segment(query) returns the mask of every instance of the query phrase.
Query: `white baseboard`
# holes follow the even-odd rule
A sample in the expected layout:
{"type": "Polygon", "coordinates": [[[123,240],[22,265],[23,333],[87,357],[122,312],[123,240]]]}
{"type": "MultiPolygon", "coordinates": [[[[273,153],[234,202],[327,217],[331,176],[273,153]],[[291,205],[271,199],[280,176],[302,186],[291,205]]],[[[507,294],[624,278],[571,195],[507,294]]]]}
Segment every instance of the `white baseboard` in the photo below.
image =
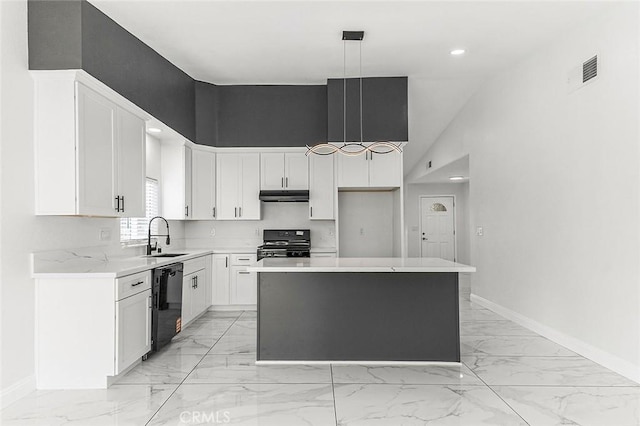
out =
{"type": "Polygon", "coordinates": [[[2,390],[0,394],[0,409],[4,409],[6,407],[31,393],[36,390],[36,380],[34,374],[21,380],[2,390]]]}
{"type": "Polygon", "coordinates": [[[489,309],[502,316],[551,340],[635,382],[640,383],[640,367],[581,340],[558,331],[550,327],[477,295],[471,293],[471,301],[489,309]]]}
{"type": "Polygon", "coordinates": [[[296,360],[287,361],[265,360],[256,360],[255,365],[358,365],[381,366],[459,366],[462,364],[458,362],[422,361],[342,361],[338,360],[334,361],[322,360],[306,360],[302,361],[296,360]]]}
{"type": "Polygon", "coordinates": [[[212,305],[207,309],[210,311],[238,311],[243,310],[254,311],[257,309],[256,305],[212,305]]]}

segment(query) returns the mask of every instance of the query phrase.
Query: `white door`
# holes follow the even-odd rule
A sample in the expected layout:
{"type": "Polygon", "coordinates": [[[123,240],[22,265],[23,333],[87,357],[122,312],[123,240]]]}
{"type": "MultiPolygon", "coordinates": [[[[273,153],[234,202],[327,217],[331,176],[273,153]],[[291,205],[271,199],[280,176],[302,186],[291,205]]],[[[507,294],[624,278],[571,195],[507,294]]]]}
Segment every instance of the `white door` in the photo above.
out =
{"type": "Polygon", "coordinates": [[[211,152],[192,150],[192,201],[191,203],[193,211],[191,218],[198,220],[209,220],[215,218],[215,154],[211,152]]]}
{"type": "Polygon", "coordinates": [[[229,276],[230,256],[227,254],[216,254],[214,257],[214,273],[212,287],[213,285],[212,305],[227,305],[230,303],[229,294],[230,274],[229,276]]]}
{"type": "Polygon", "coordinates": [[[309,190],[308,169],[308,163],[307,156],[303,153],[286,153],[284,157],[285,165],[285,189],[290,190],[309,190]]]}
{"type": "Polygon", "coordinates": [[[250,272],[246,271],[246,267],[232,267],[231,270],[230,303],[244,305],[257,303],[257,277],[255,272],[250,272]]]}
{"type": "Polygon", "coordinates": [[[337,156],[338,180],[338,187],[346,187],[363,188],[369,186],[369,164],[368,157],[364,154],[353,156],[349,156],[341,154],[334,154],[337,156]]]}
{"type": "Polygon", "coordinates": [[[117,119],[116,123],[117,141],[116,147],[117,151],[117,195],[122,196],[121,205],[123,211],[119,214],[124,217],[144,217],[146,213],[145,198],[145,180],[146,176],[145,151],[145,126],[144,121],[135,115],[121,108],[117,108],[117,119]]]}
{"type": "Polygon", "coordinates": [[[334,207],[335,188],[334,179],[334,155],[320,155],[310,154],[308,159],[309,163],[309,218],[313,220],[335,220],[334,207]]]}
{"type": "Polygon", "coordinates": [[[443,196],[441,197],[420,197],[421,227],[421,256],[441,258],[446,260],[455,261],[454,198],[449,196],[443,196]]]}
{"type": "Polygon", "coordinates": [[[283,153],[260,153],[261,169],[260,174],[261,172],[260,186],[261,190],[280,190],[285,188],[285,176],[284,172],[285,166],[285,157],[283,153]]]}
{"type": "Polygon", "coordinates": [[[216,174],[217,186],[216,201],[217,219],[233,220],[237,219],[239,203],[238,195],[240,191],[240,177],[241,173],[240,166],[240,154],[218,154],[216,157],[216,174]]]}
{"type": "Polygon", "coordinates": [[[261,220],[261,203],[259,199],[260,185],[260,154],[240,154],[241,172],[241,184],[239,200],[239,219],[246,220],[261,220]]]}
{"type": "Polygon", "coordinates": [[[386,154],[381,154],[369,153],[369,185],[372,187],[398,187],[402,186],[402,154],[394,151],[386,154]]]}
{"type": "Polygon", "coordinates": [[[151,324],[151,289],[137,294],[116,302],[116,321],[117,327],[116,374],[118,374],[149,351],[151,338],[150,334],[151,324]]]}
{"type": "Polygon", "coordinates": [[[77,125],[78,141],[77,146],[78,166],[78,213],[82,215],[113,216],[118,216],[115,188],[116,184],[114,171],[115,167],[115,120],[116,106],[97,93],[78,83],[77,88],[77,125]]]}

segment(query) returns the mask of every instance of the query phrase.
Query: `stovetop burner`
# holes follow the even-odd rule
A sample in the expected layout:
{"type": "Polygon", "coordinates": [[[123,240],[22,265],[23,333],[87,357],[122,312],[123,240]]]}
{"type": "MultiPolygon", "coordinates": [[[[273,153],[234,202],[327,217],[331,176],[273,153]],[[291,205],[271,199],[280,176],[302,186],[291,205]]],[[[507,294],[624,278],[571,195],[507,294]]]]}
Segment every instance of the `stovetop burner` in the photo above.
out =
{"type": "Polygon", "coordinates": [[[267,257],[310,257],[310,230],[264,230],[264,244],[258,247],[257,254],[258,260],[267,257]]]}

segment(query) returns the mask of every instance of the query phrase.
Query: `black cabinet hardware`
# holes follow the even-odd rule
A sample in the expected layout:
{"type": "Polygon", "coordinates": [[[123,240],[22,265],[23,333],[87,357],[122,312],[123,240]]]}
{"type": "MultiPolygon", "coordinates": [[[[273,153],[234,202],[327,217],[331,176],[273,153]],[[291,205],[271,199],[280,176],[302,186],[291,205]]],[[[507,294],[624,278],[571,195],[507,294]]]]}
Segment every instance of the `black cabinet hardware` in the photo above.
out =
{"type": "Polygon", "coordinates": [[[138,281],[138,282],[131,285],[133,287],[140,285],[144,283],[144,281],[138,281]]]}

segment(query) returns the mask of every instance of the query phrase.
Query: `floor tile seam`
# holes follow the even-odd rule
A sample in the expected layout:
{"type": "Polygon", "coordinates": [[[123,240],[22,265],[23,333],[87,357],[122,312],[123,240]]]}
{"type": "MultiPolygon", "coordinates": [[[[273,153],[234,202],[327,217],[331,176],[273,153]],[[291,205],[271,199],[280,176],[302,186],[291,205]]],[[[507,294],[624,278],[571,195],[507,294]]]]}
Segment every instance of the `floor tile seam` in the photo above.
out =
{"type": "MultiPolygon", "coordinates": [[[[518,411],[517,411],[498,394],[495,389],[494,389],[483,380],[480,376],[476,374],[476,375],[480,381],[482,381],[488,389],[492,392],[508,407],[527,425],[531,426],[529,422],[526,421],[518,411]]],[[[473,371],[466,363],[462,362],[467,368],[473,372],[473,371]]]]}
{"type": "MultiPolygon", "coordinates": [[[[222,336],[216,340],[216,341],[209,350],[204,354],[203,354],[201,358],[194,366],[184,377],[171,394],[161,405],[154,413],[145,424],[145,426],[148,425],[169,400],[178,390],[182,386],[189,376],[197,367],[204,359],[204,358],[218,342],[222,337],[222,336]]],[[[227,332],[230,327],[238,320],[237,319],[229,326],[223,335],[227,332]]]]}
{"type": "Polygon", "coordinates": [[[337,426],[338,424],[337,411],[337,407],[335,393],[335,386],[333,374],[333,365],[329,364],[330,375],[331,383],[332,397],[333,401],[334,417],[335,425],[337,426]]]}

